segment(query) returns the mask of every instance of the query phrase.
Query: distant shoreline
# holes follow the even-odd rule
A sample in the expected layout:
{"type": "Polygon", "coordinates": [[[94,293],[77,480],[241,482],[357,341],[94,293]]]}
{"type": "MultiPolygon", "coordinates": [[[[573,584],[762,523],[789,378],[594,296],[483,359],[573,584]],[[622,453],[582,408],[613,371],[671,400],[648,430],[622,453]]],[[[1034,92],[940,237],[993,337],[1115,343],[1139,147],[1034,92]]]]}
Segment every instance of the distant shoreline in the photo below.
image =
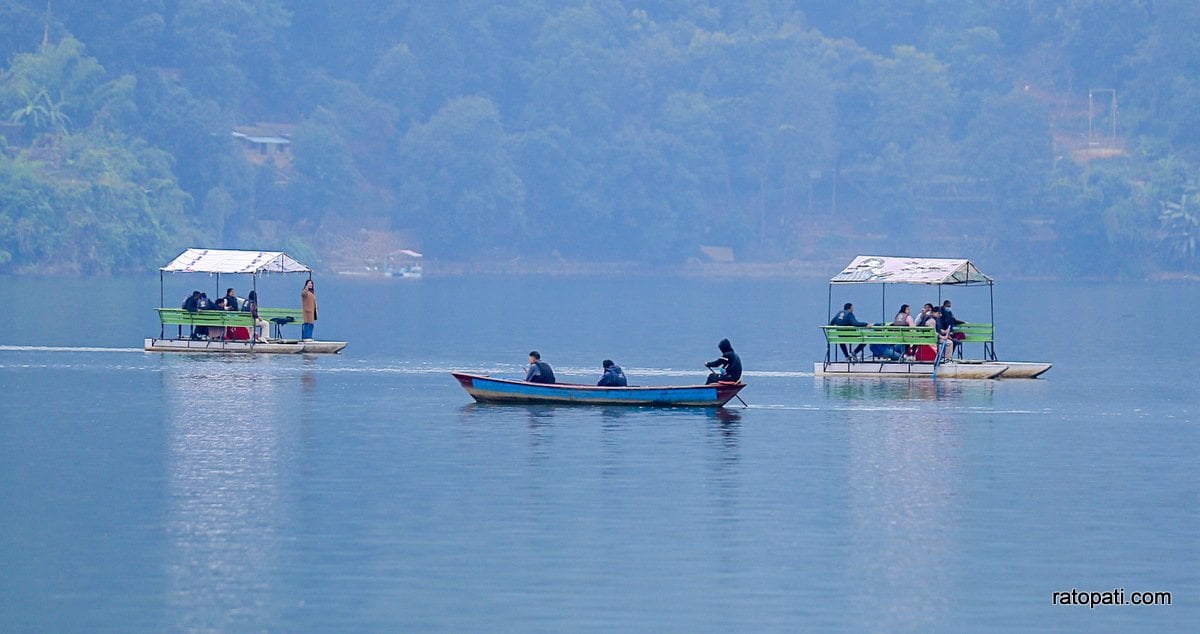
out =
{"type": "Polygon", "coordinates": [[[525,261],[476,263],[430,261],[423,265],[424,277],[451,277],[469,275],[540,276],[569,277],[642,277],[665,276],[690,277],[747,278],[783,277],[820,279],[836,273],[845,265],[828,262],[728,263],[695,262],[663,265],[623,262],[531,262],[525,261]]]}
{"type": "MultiPolygon", "coordinates": [[[[423,278],[448,278],[468,276],[553,277],[593,277],[616,278],[659,277],[726,279],[789,279],[826,281],[844,267],[848,259],[774,262],[693,262],[655,265],[633,262],[529,261],[523,260],[496,262],[427,261],[423,263],[423,278]]],[[[1068,281],[1082,283],[1143,281],[1150,282],[1177,282],[1200,283],[1200,275],[1184,272],[1161,271],[1150,273],[1141,278],[1092,276],[1032,275],[994,271],[990,267],[985,271],[1001,282],[1057,282],[1068,281]]],[[[116,271],[110,274],[92,275],[59,271],[18,271],[0,272],[0,277],[58,277],[79,278],[134,277],[157,274],[157,269],[116,271]]],[[[314,270],[314,277],[352,279],[398,279],[379,274],[341,274],[333,269],[322,267],[314,270]]]]}
{"type": "MultiPolygon", "coordinates": [[[[585,262],[570,261],[554,262],[549,261],[465,262],[428,261],[423,264],[423,278],[443,278],[467,276],[535,276],[558,277],[665,277],[731,279],[765,279],[778,278],[826,281],[844,268],[848,260],[840,260],[769,262],[756,263],[744,262],[725,263],[697,262],[662,265],[648,265],[643,263],[585,262]]],[[[1031,275],[1000,272],[994,273],[989,268],[988,273],[1001,282],[1119,282],[1132,281],[1200,283],[1200,275],[1175,272],[1155,272],[1140,278],[1092,277],[1071,277],[1059,275],[1031,275]]],[[[339,275],[331,270],[318,270],[318,276],[339,275]]],[[[377,279],[391,279],[381,275],[377,279]]],[[[361,276],[366,280],[373,276],[361,276]]]]}

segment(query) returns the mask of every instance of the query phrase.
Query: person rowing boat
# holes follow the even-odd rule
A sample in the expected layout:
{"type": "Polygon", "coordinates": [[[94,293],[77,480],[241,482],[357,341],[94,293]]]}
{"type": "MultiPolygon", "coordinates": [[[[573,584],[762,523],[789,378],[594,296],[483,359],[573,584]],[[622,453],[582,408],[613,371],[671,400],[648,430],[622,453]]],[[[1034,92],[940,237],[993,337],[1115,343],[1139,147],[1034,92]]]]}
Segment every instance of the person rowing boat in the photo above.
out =
{"type": "Polygon", "coordinates": [[[734,351],[729,339],[722,339],[717,346],[722,354],[718,359],[704,364],[711,371],[715,368],[722,368],[720,373],[712,372],[706,381],[707,385],[718,381],[735,382],[740,380],[742,373],[742,364],[739,355],[734,351]]]}

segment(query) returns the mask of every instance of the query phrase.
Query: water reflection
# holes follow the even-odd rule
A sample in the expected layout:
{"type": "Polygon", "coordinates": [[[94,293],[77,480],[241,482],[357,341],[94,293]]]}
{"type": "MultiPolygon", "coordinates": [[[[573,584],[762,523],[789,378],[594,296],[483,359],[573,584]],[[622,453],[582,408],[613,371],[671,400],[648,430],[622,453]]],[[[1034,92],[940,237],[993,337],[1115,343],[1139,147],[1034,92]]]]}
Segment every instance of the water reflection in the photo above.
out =
{"type": "Polygon", "coordinates": [[[709,417],[715,419],[725,427],[736,426],[740,424],[742,415],[741,411],[733,409],[721,408],[709,409],[705,410],[709,417]]]}
{"type": "Polygon", "coordinates": [[[813,383],[823,391],[826,397],[834,399],[877,401],[884,402],[954,400],[973,406],[991,406],[996,381],[984,380],[944,380],[885,378],[826,377],[813,383]]]}
{"type": "Polygon", "coordinates": [[[630,409],[626,407],[603,407],[601,410],[602,421],[605,428],[612,428],[619,427],[624,419],[628,417],[630,413],[630,409]]]}
{"type": "Polygon", "coordinates": [[[303,372],[301,373],[300,388],[302,394],[307,398],[311,400],[315,393],[317,380],[316,375],[318,361],[316,355],[304,355],[303,362],[303,372]]]}
{"type": "MultiPolygon", "coordinates": [[[[946,624],[929,622],[930,615],[953,613],[947,601],[962,581],[954,577],[952,561],[962,557],[959,531],[961,494],[960,435],[963,421],[955,419],[954,411],[916,407],[845,412],[849,444],[848,500],[849,570],[854,572],[849,586],[862,593],[852,598],[865,611],[888,614],[897,630],[919,630],[946,624]]],[[[840,396],[881,402],[902,400],[991,398],[989,385],[902,385],[909,382],[882,381],[832,387],[840,396]]]]}
{"type": "Polygon", "coordinates": [[[270,380],[269,365],[256,358],[181,358],[163,370],[164,397],[167,403],[168,479],[168,529],[171,551],[167,566],[169,612],[177,620],[170,629],[228,631],[279,622],[280,614],[271,613],[272,595],[281,583],[282,536],[293,523],[286,503],[288,452],[291,430],[285,419],[286,401],[284,382],[270,380]]]}
{"type": "Polygon", "coordinates": [[[715,479],[723,482],[728,480],[729,468],[738,461],[739,438],[741,431],[741,413],[736,411],[718,408],[713,410],[705,410],[710,423],[706,428],[709,444],[718,450],[715,462],[714,473],[715,479]]]}

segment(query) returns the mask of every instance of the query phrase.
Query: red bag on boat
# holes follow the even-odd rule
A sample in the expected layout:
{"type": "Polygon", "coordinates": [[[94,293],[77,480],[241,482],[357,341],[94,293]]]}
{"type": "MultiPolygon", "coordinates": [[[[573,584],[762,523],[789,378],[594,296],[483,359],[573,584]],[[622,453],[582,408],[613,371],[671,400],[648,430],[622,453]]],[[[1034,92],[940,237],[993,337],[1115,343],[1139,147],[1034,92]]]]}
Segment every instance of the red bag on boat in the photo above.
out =
{"type": "Polygon", "coordinates": [[[916,361],[933,362],[936,358],[937,353],[935,345],[920,345],[915,347],[915,351],[914,355],[916,361]]]}
{"type": "Polygon", "coordinates": [[[225,339],[229,340],[248,340],[250,335],[248,327],[226,327],[225,339]]]}

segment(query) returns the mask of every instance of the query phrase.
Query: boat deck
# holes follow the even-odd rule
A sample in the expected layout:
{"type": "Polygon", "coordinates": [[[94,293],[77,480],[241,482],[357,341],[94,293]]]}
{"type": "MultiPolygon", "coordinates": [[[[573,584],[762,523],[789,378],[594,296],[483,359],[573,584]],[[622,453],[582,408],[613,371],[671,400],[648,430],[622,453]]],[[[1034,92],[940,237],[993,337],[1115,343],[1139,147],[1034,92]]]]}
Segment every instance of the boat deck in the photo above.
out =
{"type": "MultiPolygon", "coordinates": [[[[1031,362],[977,361],[948,360],[937,365],[937,377],[953,379],[1031,379],[1036,378],[1050,369],[1053,364],[1031,362]]],[[[894,377],[899,378],[933,378],[934,364],[929,362],[871,361],[850,363],[843,361],[827,363],[821,362],[814,363],[814,375],[820,376],[894,377]]]]}
{"type": "Polygon", "coordinates": [[[336,354],[347,346],[347,341],[309,341],[274,339],[264,343],[255,343],[248,341],[205,340],[154,338],[146,338],[144,346],[145,351],[156,352],[214,353],[223,354],[247,354],[251,353],[262,354],[336,354]]]}

